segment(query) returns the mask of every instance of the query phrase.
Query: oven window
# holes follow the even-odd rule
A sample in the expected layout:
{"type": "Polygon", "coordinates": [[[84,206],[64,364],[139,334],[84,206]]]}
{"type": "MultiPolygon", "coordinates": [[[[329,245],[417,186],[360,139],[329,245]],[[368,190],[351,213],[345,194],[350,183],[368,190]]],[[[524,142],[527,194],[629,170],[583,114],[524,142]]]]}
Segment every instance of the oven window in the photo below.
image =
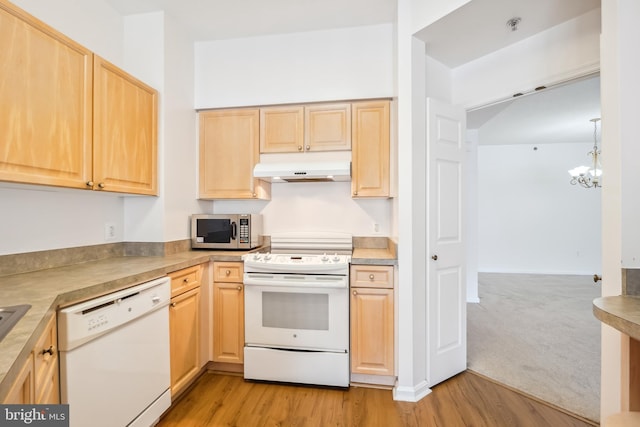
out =
{"type": "Polygon", "coordinates": [[[329,330],[329,294],[323,294],[270,292],[262,291],[262,327],[268,327],[290,329],[323,330],[329,330]]]}

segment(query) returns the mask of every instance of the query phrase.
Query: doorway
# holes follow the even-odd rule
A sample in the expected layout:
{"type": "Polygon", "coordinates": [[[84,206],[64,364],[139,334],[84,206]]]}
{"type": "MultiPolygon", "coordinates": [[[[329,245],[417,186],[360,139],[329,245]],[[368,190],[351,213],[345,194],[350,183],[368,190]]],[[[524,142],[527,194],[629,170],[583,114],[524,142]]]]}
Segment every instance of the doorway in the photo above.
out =
{"type": "Polygon", "coordinates": [[[599,76],[593,76],[506,103],[470,112],[467,119],[470,139],[477,149],[477,168],[471,192],[477,194],[475,216],[477,277],[479,304],[468,303],[468,367],[472,370],[590,420],[599,421],[600,382],[600,325],[591,313],[591,301],[600,295],[599,285],[593,282],[592,275],[601,271],[600,211],[600,190],[570,185],[568,170],[589,160],[587,154],[594,145],[591,118],[600,117],[599,76]]]}

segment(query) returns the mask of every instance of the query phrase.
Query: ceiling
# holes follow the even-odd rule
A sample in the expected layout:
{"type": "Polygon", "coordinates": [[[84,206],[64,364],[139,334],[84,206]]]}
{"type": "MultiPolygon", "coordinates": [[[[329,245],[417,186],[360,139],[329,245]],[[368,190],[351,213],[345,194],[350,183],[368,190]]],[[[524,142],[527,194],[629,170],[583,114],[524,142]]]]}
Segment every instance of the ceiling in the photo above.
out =
{"type": "Polygon", "coordinates": [[[514,43],[600,7],[600,0],[474,0],[425,28],[416,35],[425,42],[428,55],[451,68],[456,67],[514,43]],[[514,17],[521,18],[517,31],[512,31],[507,22],[514,17]]]}
{"type": "MultiPolygon", "coordinates": [[[[162,10],[189,29],[193,38],[198,41],[238,38],[391,23],[396,21],[396,0],[105,0],[122,15],[145,13],[162,10]]],[[[600,7],[600,0],[473,0],[419,32],[417,36],[425,41],[428,54],[445,65],[454,68],[600,7]],[[506,22],[513,17],[521,17],[517,31],[512,31],[506,22]]],[[[593,139],[589,119],[600,115],[599,79],[595,78],[578,83],[552,89],[469,113],[467,119],[469,129],[480,129],[483,143],[506,144],[515,141],[522,143],[567,142],[585,142],[593,139]]]]}
{"type": "Polygon", "coordinates": [[[596,76],[584,79],[474,111],[467,114],[467,129],[478,129],[480,145],[517,144],[531,144],[593,142],[593,124],[588,120],[600,117],[600,77],[596,76]]]}
{"type": "Polygon", "coordinates": [[[122,15],[128,15],[163,10],[169,15],[174,17],[192,31],[193,38],[198,41],[249,37],[256,36],[321,30],[388,23],[394,22],[396,18],[396,0],[105,0],[110,4],[122,15]]]}

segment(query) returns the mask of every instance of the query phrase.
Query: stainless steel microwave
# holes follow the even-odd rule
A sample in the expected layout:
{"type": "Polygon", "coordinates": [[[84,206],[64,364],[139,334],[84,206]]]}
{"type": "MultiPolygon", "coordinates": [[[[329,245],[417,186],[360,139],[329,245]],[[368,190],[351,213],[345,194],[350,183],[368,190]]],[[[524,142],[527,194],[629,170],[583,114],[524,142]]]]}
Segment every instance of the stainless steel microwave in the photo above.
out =
{"type": "Polygon", "coordinates": [[[258,214],[195,214],[191,216],[191,236],[192,248],[209,249],[252,249],[262,245],[262,216],[258,214]]]}

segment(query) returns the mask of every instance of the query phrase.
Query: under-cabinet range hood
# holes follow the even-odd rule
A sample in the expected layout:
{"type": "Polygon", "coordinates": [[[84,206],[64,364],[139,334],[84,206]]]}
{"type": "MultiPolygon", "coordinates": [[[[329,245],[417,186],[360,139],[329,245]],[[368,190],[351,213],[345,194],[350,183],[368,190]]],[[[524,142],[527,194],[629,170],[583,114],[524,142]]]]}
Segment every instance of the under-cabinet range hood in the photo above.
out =
{"type": "Polygon", "coordinates": [[[311,162],[307,163],[303,162],[279,163],[259,163],[254,168],[254,177],[260,179],[274,183],[283,182],[318,182],[351,181],[351,163],[348,161],[332,161],[330,162],[311,162]]]}

